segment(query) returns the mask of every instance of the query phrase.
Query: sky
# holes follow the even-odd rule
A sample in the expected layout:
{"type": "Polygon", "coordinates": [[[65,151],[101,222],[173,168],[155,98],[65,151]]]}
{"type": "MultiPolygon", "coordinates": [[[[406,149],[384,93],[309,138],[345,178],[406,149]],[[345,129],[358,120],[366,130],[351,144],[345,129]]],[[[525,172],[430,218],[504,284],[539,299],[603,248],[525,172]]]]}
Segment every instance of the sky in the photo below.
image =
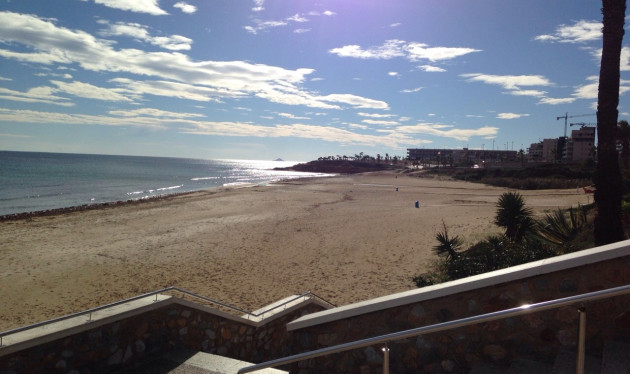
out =
{"type": "MultiPolygon", "coordinates": [[[[319,157],[356,154],[405,156],[407,148],[490,149],[527,150],[531,143],[564,135],[564,122],[595,124],[601,45],[601,1],[589,0],[123,0],[0,0],[0,150],[157,156],[214,159],[276,159],[304,161],[319,157]]],[[[619,119],[630,119],[630,18],[626,15],[621,67],[619,119]]]]}

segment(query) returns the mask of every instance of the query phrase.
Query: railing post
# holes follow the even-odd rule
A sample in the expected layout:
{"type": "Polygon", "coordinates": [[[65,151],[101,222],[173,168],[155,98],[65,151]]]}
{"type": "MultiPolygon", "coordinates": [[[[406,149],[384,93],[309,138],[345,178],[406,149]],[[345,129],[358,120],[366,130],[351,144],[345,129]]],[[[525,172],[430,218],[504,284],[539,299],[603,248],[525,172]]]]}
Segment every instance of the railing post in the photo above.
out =
{"type": "Polygon", "coordinates": [[[586,322],[586,312],[583,306],[578,309],[579,319],[579,323],[577,355],[576,370],[576,374],[584,374],[585,350],[586,322]]]}
{"type": "Polygon", "coordinates": [[[383,374],[389,374],[389,348],[386,346],[382,348],[383,354],[383,374]]]}

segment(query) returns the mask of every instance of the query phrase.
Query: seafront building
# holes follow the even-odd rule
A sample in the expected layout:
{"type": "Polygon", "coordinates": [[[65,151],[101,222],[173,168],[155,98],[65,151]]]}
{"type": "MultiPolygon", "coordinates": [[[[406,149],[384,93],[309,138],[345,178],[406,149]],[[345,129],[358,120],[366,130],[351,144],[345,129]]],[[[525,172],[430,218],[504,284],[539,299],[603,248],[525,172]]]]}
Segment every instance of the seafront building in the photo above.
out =
{"type": "Polygon", "coordinates": [[[420,148],[407,148],[407,160],[423,165],[448,166],[470,166],[487,167],[503,165],[507,163],[549,163],[572,162],[581,162],[595,157],[595,147],[596,127],[583,126],[579,129],[571,130],[571,137],[548,138],[530,145],[525,152],[510,150],[492,150],[464,148],[460,149],[420,148]]]}
{"type": "Polygon", "coordinates": [[[442,165],[446,166],[461,165],[473,165],[492,164],[504,162],[514,162],[518,160],[518,152],[510,150],[497,150],[471,149],[467,148],[459,149],[443,149],[416,148],[412,149],[407,149],[407,157],[410,161],[425,165],[442,165]]]}

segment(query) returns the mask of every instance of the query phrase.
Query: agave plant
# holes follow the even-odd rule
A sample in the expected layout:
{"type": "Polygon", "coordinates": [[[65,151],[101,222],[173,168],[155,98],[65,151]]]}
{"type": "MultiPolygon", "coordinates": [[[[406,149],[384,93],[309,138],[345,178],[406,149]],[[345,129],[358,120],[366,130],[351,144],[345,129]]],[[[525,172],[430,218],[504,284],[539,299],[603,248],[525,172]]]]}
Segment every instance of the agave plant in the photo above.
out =
{"type": "Polygon", "coordinates": [[[571,208],[568,210],[568,214],[559,209],[552,214],[548,214],[539,222],[537,222],[537,234],[546,241],[559,245],[564,245],[573,241],[582,230],[587,222],[587,215],[585,206],[579,205],[577,209],[571,208]]]}
{"type": "Polygon", "coordinates": [[[458,257],[458,252],[461,247],[463,243],[462,239],[459,236],[449,237],[448,231],[444,221],[442,221],[443,227],[443,231],[437,233],[436,235],[437,245],[433,247],[435,254],[446,257],[446,261],[454,259],[458,257]]]}

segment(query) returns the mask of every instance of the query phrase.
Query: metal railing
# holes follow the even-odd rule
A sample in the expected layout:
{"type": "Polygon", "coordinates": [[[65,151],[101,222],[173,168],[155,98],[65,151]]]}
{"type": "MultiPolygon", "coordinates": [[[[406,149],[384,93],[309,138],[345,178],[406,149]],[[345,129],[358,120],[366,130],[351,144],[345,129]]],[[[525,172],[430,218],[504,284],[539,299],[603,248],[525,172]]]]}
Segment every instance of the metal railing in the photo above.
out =
{"type": "Polygon", "coordinates": [[[302,298],[306,300],[310,298],[315,298],[335,308],[336,305],[309,291],[281,303],[270,308],[257,313],[250,312],[232,305],[221,302],[177,287],[172,286],[112,303],[56,318],[21,327],[5,331],[0,333],[0,348],[3,347],[3,337],[32,329],[62,321],[85,315],[89,316],[86,322],[92,322],[92,313],[116,306],[148,297],[155,296],[154,302],[158,302],[158,295],[168,292],[178,292],[220,306],[247,316],[247,319],[262,317],[264,320],[264,315],[280,308],[286,308],[288,304],[292,303],[302,298]]]}
{"type": "Polygon", "coordinates": [[[630,294],[630,285],[617,287],[534,304],[525,305],[518,307],[437,324],[402,331],[342,344],[281,358],[246,367],[239,370],[238,374],[251,372],[267,368],[271,368],[289,364],[300,361],[342,352],[359,348],[382,344],[386,344],[383,348],[384,357],[383,362],[383,374],[389,374],[389,349],[386,343],[394,341],[447,330],[513,317],[579,304],[579,324],[578,349],[576,363],[576,374],[583,374],[584,370],[586,318],[585,303],[627,294],[630,294]]]}

